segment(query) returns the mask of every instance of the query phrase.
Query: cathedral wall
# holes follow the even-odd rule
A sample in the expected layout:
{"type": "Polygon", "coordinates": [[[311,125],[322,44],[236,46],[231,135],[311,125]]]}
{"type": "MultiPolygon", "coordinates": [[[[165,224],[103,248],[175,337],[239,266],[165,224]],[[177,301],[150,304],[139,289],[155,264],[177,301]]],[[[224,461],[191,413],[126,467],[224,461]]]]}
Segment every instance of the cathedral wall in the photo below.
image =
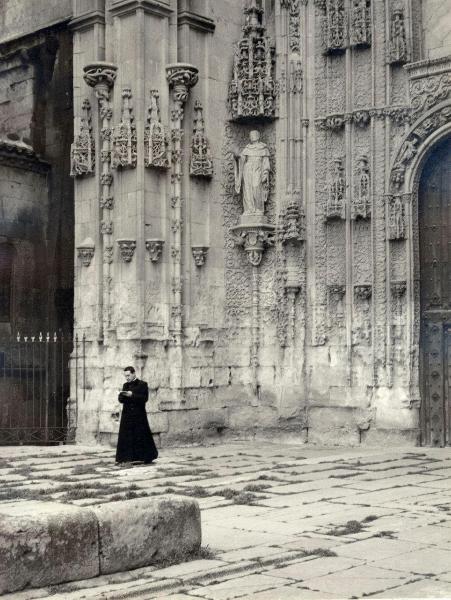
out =
{"type": "Polygon", "coordinates": [[[412,350],[415,330],[414,283],[412,272],[412,223],[408,200],[391,186],[391,172],[410,126],[410,72],[403,65],[421,58],[412,19],[416,3],[371,3],[267,1],[264,15],[255,27],[271,36],[274,62],[265,55],[274,77],[277,106],[273,114],[266,106],[258,115],[235,114],[240,108],[227,101],[231,80],[240,78],[234,43],[245,37],[242,1],[211,2],[111,0],[105,14],[82,5],[73,22],[74,55],[75,137],[82,158],[72,159],[76,173],[76,331],[86,339],[87,380],[79,410],[78,440],[114,443],[118,425],[117,392],[125,365],[134,364],[150,388],[149,414],[152,427],[162,443],[200,440],[207,436],[243,435],[337,444],[415,442],[418,430],[418,399],[412,350]],[[235,159],[250,143],[250,132],[258,129],[271,169],[264,214],[244,208],[244,193],[235,191],[235,159]],[[199,151],[199,139],[207,149],[200,171],[193,172],[192,156],[199,151]],[[186,63],[172,68],[166,80],[168,63],[186,63]]]}
{"type": "Polygon", "coordinates": [[[423,50],[424,58],[431,59],[440,58],[451,54],[451,4],[450,0],[423,0],[422,5],[423,45],[423,50]]]}
{"type": "Polygon", "coordinates": [[[2,0],[0,7],[1,41],[2,42],[15,38],[25,36],[44,28],[69,19],[72,14],[72,0],[28,0],[25,2],[14,0],[2,0]]]}

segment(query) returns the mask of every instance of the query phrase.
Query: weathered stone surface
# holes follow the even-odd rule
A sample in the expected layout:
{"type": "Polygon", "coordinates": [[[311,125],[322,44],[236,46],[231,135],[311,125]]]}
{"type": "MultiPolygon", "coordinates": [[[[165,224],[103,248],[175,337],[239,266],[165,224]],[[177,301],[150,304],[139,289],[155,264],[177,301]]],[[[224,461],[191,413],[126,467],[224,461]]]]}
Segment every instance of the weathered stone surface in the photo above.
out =
{"type": "Polygon", "coordinates": [[[37,587],[61,582],[93,577],[99,574],[97,519],[92,511],[52,502],[34,502],[30,501],[17,504],[3,504],[0,508],[0,593],[12,592],[28,586],[37,587]]]}
{"type": "Polygon", "coordinates": [[[98,520],[100,547],[100,572],[104,574],[145,566],[181,553],[188,554],[197,551],[201,542],[201,527],[199,506],[196,501],[172,496],[166,496],[160,499],[143,498],[94,506],[92,509],[98,520]]]}

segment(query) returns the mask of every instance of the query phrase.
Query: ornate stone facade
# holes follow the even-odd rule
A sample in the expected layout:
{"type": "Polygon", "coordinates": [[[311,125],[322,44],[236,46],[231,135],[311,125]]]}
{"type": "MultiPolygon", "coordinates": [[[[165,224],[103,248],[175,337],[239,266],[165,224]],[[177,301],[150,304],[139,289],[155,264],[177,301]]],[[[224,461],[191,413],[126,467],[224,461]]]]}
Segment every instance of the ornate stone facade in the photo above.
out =
{"type": "MultiPolygon", "coordinates": [[[[228,0],[206,3],[169,0],[118,0],[92,10],[80,1],[70,26],[74,44],[74,143],[69,157],[75,190],[75,331],[86,340],[86,363],[92,380],[80,394],[78,440],[114,441],[116,427],[109,416],[125,356],[149,383],[151,423],[161,442],[198,440],[218,431],[334,443],[415,443],[422,425],[419,411],[424,387],[420,366],[422,310],[420,252],[424,166],[433,147],[451,135],[451,49],[427,5],[416,0],[368,0],[228,0]]],[[[72,386],[82,385],[74,372],[72,386]]]]}

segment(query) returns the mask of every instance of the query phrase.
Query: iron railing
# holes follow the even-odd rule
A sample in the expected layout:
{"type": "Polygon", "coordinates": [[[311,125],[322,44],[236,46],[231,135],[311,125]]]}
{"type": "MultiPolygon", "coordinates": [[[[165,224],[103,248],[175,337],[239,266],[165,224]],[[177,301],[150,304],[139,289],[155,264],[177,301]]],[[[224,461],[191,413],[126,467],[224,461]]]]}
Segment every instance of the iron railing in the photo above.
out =
{"type": "Polygon", "coordinates": [[[70,442],[74,440],[77,421],[78,388],[84,386],[85,358],[85,339],[72,338],[60,331],[52,334],[25,335],[18,333],[14,338],[7,340],[0,340],[0,445],[33,444],[56,444],[70,442]],[[73,397],[70,397],[70,371],[71,367],[75,378],[73,389],[73,397]],[[81,378],[81,386],[77,383],[81,378]]]}

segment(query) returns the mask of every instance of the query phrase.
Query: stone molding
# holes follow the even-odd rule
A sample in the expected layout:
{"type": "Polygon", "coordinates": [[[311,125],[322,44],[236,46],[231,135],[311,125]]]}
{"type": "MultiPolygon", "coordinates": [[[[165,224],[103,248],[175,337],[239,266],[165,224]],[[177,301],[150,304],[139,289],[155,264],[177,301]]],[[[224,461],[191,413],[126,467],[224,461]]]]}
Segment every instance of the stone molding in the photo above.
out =
{"type": "Polygon", "coordinates": [[[37,156],[31,146],[20,141],[0,139],[0,165],[30,171],[44,175],[51,169],[51,165],[37,156]]]}
{"type": "Polygon", "coordinates": [[[93,10],[95,11],[90,11],[75,17],[70,21],[68,26],[70,30],[79,32],[84,31],[97,25],[105,25],[105,13],[100,10],[93,10]]]}
{"type": "Polygon", "coordinates": [[[140,9],[144,10],[144,12],[162,17],[167,17],[172,14],[173,10],[168,3],[161,0],[114,0],[108,12],[113,16],[118,16],[122,17],[135,12],[140,9]]]}
{"type": "Polygon", "coordinates": [[[183,10],[178,13],[177,22],[177,26],[180,27],[186,25],[193,29],[199,30],[204,33],[214,33],[216,26],[214,20],[204,16],[191,11],[183,10]]]}

